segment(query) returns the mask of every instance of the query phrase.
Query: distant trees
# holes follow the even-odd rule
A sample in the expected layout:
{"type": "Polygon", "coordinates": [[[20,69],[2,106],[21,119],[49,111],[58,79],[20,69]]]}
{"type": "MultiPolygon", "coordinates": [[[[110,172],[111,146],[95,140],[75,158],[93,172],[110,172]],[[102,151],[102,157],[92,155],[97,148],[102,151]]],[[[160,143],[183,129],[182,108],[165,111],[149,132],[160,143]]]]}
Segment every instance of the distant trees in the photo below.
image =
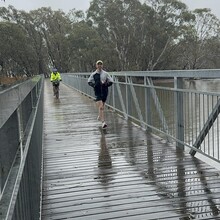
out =
{"type": "Polygon", "coordinates": [[[192,12],[193,19],[190,20],[187,25],[187,28],[180,42],[181,45],[180,52],[182,52],[178,55],[179,59],[179,66],[185,69],[190,69],[211,68],[219,68],[214,64],[217,59],[218,61],[219,54],[219,50],[214,49],[214,44],[219,49],[219,42],[217,43],[220,29],[219,20],[211,13],[209,9],[197,9],[192,12]]]}
{"type": "Polygon", "coordinates": [[[11,6],[7,8],[0,8],[0,64],[4,73],[8,74],[12,73],[32,75],[44,73],[50,71],[51,67],[56,66],[60,72],[86,72],[94,70],[94,61],[98,59],[103,59],[109,71],[136,70],[186,69],[211,68],[219,68],[220,64],[219,59],[220,45],[219,30],[220,24],[218,19],[213,15],[209,9],[197,9],[193,11],[189,11],[186,5],[178,0],[146,0],[143,4],[138,0],[114,0],[110,1],[106,0],[93,0],[87,12],[74,10],[70,10],[67,14],[60,10],[54,11],[50,8],[41,8],[28,12],[17,10],[11,6]]]}
{"type": "Polygon", "coordinates": [[[42,73],[46,68],[48,62],[47,61],[46,47],[43,44],[43,39],[34,23],[33,19],[30,14],[23,11],[18,11],[10,6],[8,9],[0,8],[0,16],[2,21],[0,23],[0,39],[1,37],[0,46],[0,58],[3,68],[4,74],[17,74],[21,75],[25,74],[29,76],[42,73]]]}

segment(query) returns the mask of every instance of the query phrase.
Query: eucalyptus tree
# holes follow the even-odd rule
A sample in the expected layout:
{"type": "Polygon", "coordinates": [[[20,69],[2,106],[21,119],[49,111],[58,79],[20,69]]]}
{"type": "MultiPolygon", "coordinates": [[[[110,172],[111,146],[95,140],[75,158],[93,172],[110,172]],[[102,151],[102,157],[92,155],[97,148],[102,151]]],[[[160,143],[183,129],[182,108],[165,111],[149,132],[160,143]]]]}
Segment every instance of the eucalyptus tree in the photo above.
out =
{"type": "Polygon", "coordinates": [[[19,24],[23,27],[26,32],[26,34],[28,37],[29,43],[31,44],[32,48],[32,57],[34,58],[34,62],[32,63],[33,69],[34,70],[32,70],[34,74],[40,74],[44,73],[45,74],[48,70],[47,65],[48,67],[48,62],[47,49],[45,44],[44,41],[42,33],[40,32],[40,28],[39,24],[36,19],[34,11],[30,11],[30,13],[22,12],[20,15],[20,19],[18,23],[19,24]]]}
{"type": "Polygon", "coordinates": [[[104,56],[103,49],[102,41],[100,37],[95,30],[84,21],[80,21],[82,22],[77,22],[72,25],[72,31],[68,37],[68,41],[70,50],[70,54],[71,60],[70,59],[71,67],[72,67],[71,71],[78,72],[88,72],[93,70],[95,61],[100,58],[104,56]]]}
{"type": "Polygon", "coordinates": [[[86,20],[84,12],[73,9],[67,14],[71,22],[71,33],[67,36],[70,58],[71,71],[83,72],[92,71],[95,67],[95,63],[97,59],[105,59],[105,66],[112,67],[114,62],[113,60],[116,54],[113,54],[111,48],[105,42],[91,21],[92,20],[86,20]],[[110,57],[113,59],[108,59],[110,57]]]}
{"type": "Polygon", "coordinates": [[[87,19],[90,20],[102,39],[103,45],[105,45],[108,50],[109,59],[111,59],[113,54],[115,55],[115,59],[108,62],[114,62],[114,67],[116,70],[120,70],[131,69],[136,68],[137,62],[137,56],[135,56],[138,51],[137,45],[139,47],[138,40],[138,24],[140,23],[141,13],[141,3],[137,0],[128,0],[124,1],[116,0],[111,1],[103,0],[93,0],[87,13],[87,19]]]}
{"type": "Polygon", "coordinates": [[[8,22],[1,22],[0,25],[0,33],[1,39],[0,44],[1,58],[3,65],[5,73],[11,73],[21,75],[25,74],[30,75],[31,75],[32,71],[33,56],[32,51],[31,44],[28,43],[28,39],[25,33],[22,28],[21,28],[16,24],[8,22]]]}
{"type": "Polygon", "coordinates": [[[167,62],[171,53],[175,50],[178,45],[177,43],[182,33],[182,29],[188,21],[189,17],[187,8],[185,4],[177,0],[149,0],[142,4],[137,0],[126,0],[122,1],[118,0],[109,1],[105,0],[93,0],[90,5],[87,16],[97,30],[106,45],[107,44],[117,55],[118,62],[114,63],[122,70],[150,70],[167,68],[167,62]]]}
{"type": "Polygon", "coordinates": [[[150,23],[146,29],[146,54],[147,58],[145,64],[145,68],[149,70],[160,69],[168,69],[170,65],[171,67],[173,62],[170,58],[174,52],[178,50],[178,43],[182,35],[182,32],[187,24],[191,17],[186,5],[180,1],[176,0],[147,0],[145,2],[146,6],[151,7],[151,16],[147,18],[149,19],[148,23],[150,23]]]}
{"type": "Polygon", "coordinates": [[[79,72],[86,72],[91,71],[93,70],[96,59],[100,59],[99,56],[101,56],[101,52],[103,47],[101,40],[99,36],[92,26],[91,28],[90,23],[85,21],[85,12],[73,9],[69,11],[68,16],[71,22],[71,28],[70,32],[67,37],[69,52],[69,59],[70,67],[71,67],[70,71],[79,72]]]}
{"type": "Polygon", "coordinates": [[[179,62],[180,66],[185,69],[213,68],[214,66],[210,64],[210,61],[214,62],[216,56],[217,58],[220,51],[217,51],[213,48],[218,47],[220,40],[219,42],[220,25],[220,21],[216,17],[216,16],[211,13],[210,9],[205,8],[203,9],[197,9],[192,12],[193,18],[188,24],[188,26],[185,30],[185,35],[184,33],[183,38],[180,43],[182,46],[180,51],[179,62]]]}
{"type": "Polygon", "coordinates": [[[8,74],[14,72],[12,73],[32,75],[36,69],[36,59],[34,51],[31,43],[26,31],[23,26],[18,23],[21,17],[20,15],[22,12],[17,10],[11,6],[8,9],[4,8],[0,8],[0,16],[1,20],[0,33],[1,41],[0,45],[1,57],[1,62],[3,66],[3,71],[8,74]]]}
{"type": "Polygon", "coordinates": [[[32,12],[32,16],[34,17],[35,21],[35,22],[38,26],[38,30],[40,33],[42,37],[43,41],[44,44],[47,49],[47,54],[49,61],[48,65],[49,67],[53,67],[53,66],[59,69],[59,71],[64,72],[68,71],[69,67],[69,62],[68,64],[69,59],[68,54],[68,48],[67,37],[71,31],[71,23],[68,17],[64,12],[60,10],[56,11],[53,11],[50,7],[48,8],[43,7],[32,12]]]}
{"type": "Polygon", "coordinates": [[[33,75],[42,73],[46,67],[46,58],[44,55],[45,48],[43,45],[42,39],[36,27],[33,19],[28,12],[16,10],[13,6],[9,6],[8,9],[4,8],[0,8],[0,16],[3,23],[7,21],[8,25],[12,26],[10,32],[4,32],[5,40],[1,42],[3,42],[3,46],[7,47],[9,51],[5,51],[1,51],[1,55],[3,52],[7,54],[2,57],[7,57],[7,60],[3,62],[7,65],[7,71],[16,71],[14,69],[21,74],[33,75]],[[16,31],[12,32],[15,27],[23,34],[23,37],[17,37],[16,31]],[[6,39],[13,39],[13,44],[6,39]],[[7,53],[11,51],[10,55],[7,53]],[[16,53],[13,51],[16,50],[16,53]],[[9,59],[11,62],[9,63],[9,59]],[[16,55],[19,54],[19,56],[16,55]]]}

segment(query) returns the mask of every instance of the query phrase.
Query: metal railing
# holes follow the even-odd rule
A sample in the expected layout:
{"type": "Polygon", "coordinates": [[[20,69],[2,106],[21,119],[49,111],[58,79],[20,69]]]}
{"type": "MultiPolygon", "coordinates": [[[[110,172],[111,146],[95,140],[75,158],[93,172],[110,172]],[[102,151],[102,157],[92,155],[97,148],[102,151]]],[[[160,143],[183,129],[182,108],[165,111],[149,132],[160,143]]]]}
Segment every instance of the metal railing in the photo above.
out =
{"type": "MultiPolygon", "coordinates": [[[[220,70],[193,70],[191,71],[166,71],[122,72],[114,72],[110,73],[114,80],[114,85],[110,87],[109,96],[106,104],[114,110],[123,115],[126,119],[130,119],[143,128],[156,134],[176,144],[176,146],[187,149],[193,155],[197,152],[215,161],[219,162],[220,154],[219,150],[220,146],[220,133],[219,129],[220,125],[219,115],[220,109],[220,91],[217,91],[218,87],[213,86],[212,90],[206,92],[207,88],[195,88],[195,84],[199,82],[205,85],[209,83],[208,78],[218,83],[220,76],[220,70]]],[[[94,90],[88,85],[87,80],[90,73],[66,73],[62,75],[63,82],[85,95],[94,98],[94,90]]]]}
{"type": "Polygon", "coordinates": [[[42,174],[42,141],[43,119],[43,79],[41,76],[37,76],[31,79],[0,92],[0,176],[0,219],[8,220],[11,219],[21,220],[28,219],[39,219],[40,215],[41,176],[42,174]]]}

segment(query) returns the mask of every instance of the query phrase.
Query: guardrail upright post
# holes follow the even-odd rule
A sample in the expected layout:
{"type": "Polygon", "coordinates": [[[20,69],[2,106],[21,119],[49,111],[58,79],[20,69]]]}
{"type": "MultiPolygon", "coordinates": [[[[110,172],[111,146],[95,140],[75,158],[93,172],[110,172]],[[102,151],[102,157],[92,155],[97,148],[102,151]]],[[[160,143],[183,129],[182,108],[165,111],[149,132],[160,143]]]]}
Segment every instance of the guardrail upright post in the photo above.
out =
{"type": "Polygon", "coordinates": [[[3,189],[2,182],[2,169],[1,158],[1,154],[0,156],[0,199],[1,201],[2,191],[2,187],[3,189]]]}
{"type": "Polygon", "coordinates": [[[127,81],[128,83],[127,77],[125,74],[125,84],[126,82],[125,89],[126,103],[126,113],[128,116],[128,88],[127,81]]]}
{"type": "Polygon", "coordinates": [[[18,126],[19,138],[20,150],[21,156],[21,160],[23,157],[23,141],[24,131],[23,127],[22,112],[22,106],[20,105],[17,109],[18,126]]]}
{"type": "MultiPolygon", "coordinates": [[[[176,139],[181,141],[182,142],[184,142],[184,122],[183,105],[183,92],[179,91],[176,91],[174,97],[174,106],[177,106],[173,108],[176,109],[175,116],[176,116],[176,139]]],[[[183,89],[183,78],[175,77],[174,78],[174,85],[175,89],[183,89]]],[[[180,142],[176,142],[176,146],[182,148],[180,149],[184,149],[184,144],[180,143],[180,142]]]]}
{"type": "MultiPolygon", "coordinates": [[[[112,99],[112,104],[114,108],[116,107],[115,100],[115,91],[116,85],[115,87],[114,82],[113,84],[111,89],[112,93],[112,95],[113,101],[112,99]]],[[[113,80],[115,81],[115,78],[117,77],[113,76],[113,80]]],[[[114,111],[115,111],[115,110],[114,109],[114,111]]]]}
{"type": "MultiPolygon", "coordinates": [[[[147,78],[148,77],[144,76],[145,93],[145,113],[146,123],[147,125],[151,125],[152,124],[151,115],[151,103],[150,99],[151,95],[150,92],[150,88],[146,87],[147,85],[147,78]]],[[[151,128],[147,126],[146,129],[147,130],[150,132],[152,130],[151,128]]]]}
{"type": "Polygon", "coordinates": [[[126,88],[126,107],[127,113],[126,111],[127,116],[129,116],[131,112],[131,101],[130,97],[131,97],[130,93],[129,86],[131,86],[129,83],[129,78],[126,74],[125,76],[126,88]]]}

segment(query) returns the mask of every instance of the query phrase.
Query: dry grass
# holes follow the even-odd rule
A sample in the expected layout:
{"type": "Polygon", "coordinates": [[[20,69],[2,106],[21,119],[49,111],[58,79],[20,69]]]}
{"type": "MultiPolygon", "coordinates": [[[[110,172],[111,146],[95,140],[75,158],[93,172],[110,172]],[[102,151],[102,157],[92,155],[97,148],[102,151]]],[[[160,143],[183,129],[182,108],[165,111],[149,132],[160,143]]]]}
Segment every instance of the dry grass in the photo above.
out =
{"type": "Polygon", "coordinates": [[[22,82],[23,81],[27,79],[26,77],[25,79],[22,77],[8,77],[0,76],[0,91],[4,90],[12,86],[22,82]]]}
{"type": "Polygon", "coordinates": [[[16,84],[16,82],[19,82],[24,79],[21,77],[10,77],[0,76],[0,85],[7,85],[16,84]]]}

